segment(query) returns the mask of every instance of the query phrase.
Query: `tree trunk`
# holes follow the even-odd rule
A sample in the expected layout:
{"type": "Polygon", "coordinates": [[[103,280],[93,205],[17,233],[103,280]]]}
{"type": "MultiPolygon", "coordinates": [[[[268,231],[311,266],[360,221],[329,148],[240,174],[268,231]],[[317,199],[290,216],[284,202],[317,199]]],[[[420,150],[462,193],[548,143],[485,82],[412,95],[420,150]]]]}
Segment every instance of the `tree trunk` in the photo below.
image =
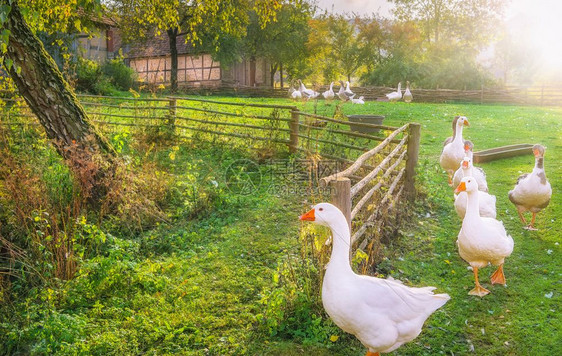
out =
{"type": "Polygon", "coordinates": [[[278,66],[273,64],[270,65],[270,69],[271,87],[274,88],[275,88],[275,73],[277,72],[278,66]]]}
{"type": "Polygon", "coordinates": [[[282,90],[284,86],[283,71],[283,67],[282,62],[279,66],[280,70],[279,68],[280,74],[280,86],[282,90]]]}
{"type": "Polygon", "coordinates": [[[169,42],[171,58],[171,91],[176,92],[178,88],[177,73],[178,75],[178,57],[177,42],[178,28],[166,30],[169,38],[169,42]]]}
{"type": "Polygon", "coordinates": [[[114,150],[101,134],[91,125],[83,108],[58,69],[55,62],[46,51],[41,41],[32,32],[24,20],[16,1],[9,4],[9,0],[1,0],[2,4],[11,5],[11,10],[4,24],[4,28],[10,31],[10,35],[4,60],[5,68],[17,86],[18,90],[45,130],[48,138],[54,141],[58,151],[67,161],[76,174],[84,173],[76,171],[86,166],[93,167],[88,164],[93,162],[93,156],[97,153],[104,162],[88,180],[90,198],[95,200],[104,196],[106,191],[102,185],[101,181],[108,173],[113,172],[113,160],[114,150]],[[8,59],[14,63],[10,66],[6,65],[8,59]]]}
{"type": "Polygon", "coordinates": [[[254,56],[250,57],[250,86],[252,86],[252,87],[256,85],[256,60],[254,56]]]}

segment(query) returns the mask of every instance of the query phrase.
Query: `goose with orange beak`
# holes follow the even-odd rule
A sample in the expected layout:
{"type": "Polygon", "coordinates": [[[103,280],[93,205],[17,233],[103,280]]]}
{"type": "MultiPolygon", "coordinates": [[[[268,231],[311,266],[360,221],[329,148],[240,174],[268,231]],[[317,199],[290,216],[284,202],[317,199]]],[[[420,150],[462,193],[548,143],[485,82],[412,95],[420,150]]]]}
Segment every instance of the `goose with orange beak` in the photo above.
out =
{"type": "Polygon", "coordinates": [[[478,184],[478,189],[484,192],[488,192],[488,186],[485,172],[480,168],[473,166],[472,158],[465,156],[460,163],[460,167],[455,173],[453,177],[453,187],[457,187],[463,177],[471,176],[475,178],[478,184]]]}
{"type": "Polygon", "coordinates": [[[440,158],[440,165],[448,173],[448,182],[452,187],[452,176],[459,166],[459,162],[465,157],[464,142],[462,134],[463,128],[465,126],[470,126],[467,118],[463,116],[457,116],[454,120],[455,128],[453,132],[453,139],[445,143],[440,158]]]}
{"type": "Polygon", "coordinates": [[[330,260],[327,266],[322,285],[322,303],[327,313],[337,326],[347,332],[356,336],[368,350],[367,355],[373,356],[393,351],[403,344],[412,340],[418,336],[426,319],[436,310],[445,304],[451,298],[446,294],[433,294],[434,287],[415,288],[406,286],[394,279],[385,279],[356,274],[351,268],[349,255],[351,242],[349,225],[343,213],[334,205],[327,203],[319,203],[311,210],[301,216],[300,219],[329,227],[332,233],[333,246],[330,260]]]}
{"type": "MultiPolygon", "coordinates": [[[[480,216],[485,217],[496,218],[496,197],[482,190],[478,179],[475,177],[478,185],[479,205],[479,210],[480,216]]],[[[467,193],[461,190],[458,194],[454,194],[454,206],[458,215],[462,220],[465,216],[467,207],[467,193]]],[[[465,157],[461,163],[461,171],[464,177],[470,177],[474,171],[471,167],[471,160],[469,157],[465,157]]],[[[462,178],[455,175],[453,182],[457,187],[462,179],[462,178]]],[[[484,178],[484,185],[487,190],[487,185],[484,178]]]]}
{"type": "Polygon", "coordinates": [[[525,228],[529,230],[537,230],[534,226],[536,214],[548,206],[552,195],[552,188],[546,177],[544,166],[544,155],[545,149],[542,145],[538,144],[533,146],[533,151],[535,158],[535,166],[531,173],[524,174],[519,177],[515,186],[508,194],[510,201],[516,206],[520,219],[526,226],[525,228]],[[528,225],[523,215],[525,211],[529,211],[533,214],[531,221],[528,225]]]}
{"type": "Polygon", "coordinates": [[[485,267],[490,263],[499,267],[491,276],[491,284],[506,284],[506,282],[503,270],[504,259],[512,253],[514,244],[512,237],[507,234],[505,229],[503,223],[493,218],[480,216],[479,209],[479,201],[478,186],[476,180],[472,177],[464,177],[455,191],[456,195],[465,191],[467,195],[467,202],[466,213],[463,220],[461,229],[458,235],[457,244],[460,256],[469,263],[473,270],[475,281],[475,287],[468,294],[482,297],[491,292],[480,285],[478,277],[478,270],[485,267]]]}

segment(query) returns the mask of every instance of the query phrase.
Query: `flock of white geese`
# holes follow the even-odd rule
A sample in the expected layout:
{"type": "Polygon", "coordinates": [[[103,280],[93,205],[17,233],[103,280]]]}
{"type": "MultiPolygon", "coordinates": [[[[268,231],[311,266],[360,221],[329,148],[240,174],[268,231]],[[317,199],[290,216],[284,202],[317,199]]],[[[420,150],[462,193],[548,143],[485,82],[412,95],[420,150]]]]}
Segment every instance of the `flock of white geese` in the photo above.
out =
{"type": "MultiPolygon", "coordinates": [[[[480,285],[478,277],[478,270],[491,264],[499,267],[491,276],[491,284],[506,284],[503,268],[504,260],[512,253],[514,244],[512,237],[508,235],[501,221],[496,220],[496,197],[490,194],[484,171],[480,168],[473,165],[473,145],[471,141],[463,139],[463,128],[469,125],[468,119],[463,116],[456,116],[453,121],[453,135],[445,140],[444,145],[440,158],[441,167],[446,171],[449,177],[449,185],[455,187],[454,196],[454,206],[457,213],[462,220],[462,226],[459,232],[457,242],[459,254],[472,268],[475,280],[475,288],[471,290],[469,294],[483,297],[491,292],[480,285]]],[[[534,226],[536,215],[549,204],[552,193],[552,189],[546,177],[544,166],[545,147],[537,143],[532,149],[535,159],[535,165],[531,173],[523,174],[518,178],[514,188],[508,194],[508,198],[516,207],[520,218],[527,230],[537,230],[534,226]],[[523,214],[529,210],[533,215],[528,225],[523,214]]]]}
{"type": "MultiPolygon", "coordinates": [[[[307,100],[319,98],[321,96],[326,100],[330,101],[335,99],[336,97],[344,102],[349,101],[355,104],[365,104],[364,96],[360,96],[355,99],[356,94],[351,90],[349,81],[344,82],[340,80],[340,87],[338,93],[334,92],[333,87],[335,82],[331,82],[328,90],[321,93],[312,89],[306,88],[302,80],[298,79],[298,89],[295,88],[292,83],[289,89],[289,97],[295,100],[307,100]]],[[[398,83],[397,90],[384,95],[386,96],[385,100],[393,102],[397,101],[401,99],[408,103],[413,100],[413,96],[410,90],[410,83],[408,80],[406,90],[402,94],[401,86],[401,82],[398,83]]]]}
{"type": "MultiPolygon", "coordinates": [[[[351,246],[350,229],[346,218],[338,208],[328,203],[319,203],[299,219],[330,227],[332,234],[332,253],[326,268],[322,286],[322,303],[328,315],[342,330],[354,335],[368,349],[367,356],[377,356],[381,353],[390,352],[419,336],[426,319],[450,299],[448,294],[433,294],[434,287],[409,287],[390,277],[386,279],[356,274],[351,268],[349,259],[351,246]]],[[[455,209],[463,221],[457,240],[458,254],[472,266],[476,286],[468,294],[481,297],[491,293],[478,282],[478,269],[491,264],[499,266],[491,277],[491,284],[506,284],[503,268],[504,259],[511,254],[514,244],[513,239],[507,234],[502,222],[496,220],[495,196],[489,195],[485,172],[472,164],[473,142],[463,140],[462,128],[469,125],[467,117],[460,116],[453,119],[453,135],[445,140],[440,162],[449,176],[449,185],[455,187],[455,209]]],[[[531,173],[520,176],[514,188],[508,195],[517,208],[521,220],[527,225],[523,213],[529,210],[532,214],[532,220],[525,228],[534,229],[535,215],[548,205],[552,191],[545,174],[543,162],[545,149],[542,145],[534,145],[533,150],[535,157],[535,166],[531,173]]]]}

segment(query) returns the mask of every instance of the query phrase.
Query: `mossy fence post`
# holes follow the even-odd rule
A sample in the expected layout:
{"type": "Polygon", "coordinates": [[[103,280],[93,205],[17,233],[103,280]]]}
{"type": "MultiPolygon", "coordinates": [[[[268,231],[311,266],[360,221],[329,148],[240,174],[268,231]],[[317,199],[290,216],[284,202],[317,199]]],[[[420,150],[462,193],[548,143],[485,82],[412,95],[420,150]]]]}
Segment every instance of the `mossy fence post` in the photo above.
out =
{"type": "Polygon", "coordinates": [[[407,159],[406,166],[404,187],[407,198],[412,202],[415,198],[416,194],[415,187],[415,169],[417,165],[419,153],[420,140],[421,130],[421,125],[417,123],[409,123],[409,135],[407,145],[407,159]]]}
{"type": "Polygon", "coordinates": [[[352,209],[351,192],[351,180],[346,177],[339,177],[335,180],[331,181],[332,191],[332,204],[339,208],[345,216],[351,230],[351,213],[352,209]]]}
{"type": "Polygon", "coordinates": [[[175,124],[177,113],[177,99],[173,98],[168,98],[168,108],[169,106],[167,121],[167,125],[170,131],[173,133],[175,132],[175,124]]]}
{"type": "Polygon", "coordinates": [[[298,149],[299,122],[300,118],[300,116],[299,111],[297,107],[293,107],[291,110],[291,120],[289,123],[290,134],[289,151],[291,153],[296,153],[298,149]]]}

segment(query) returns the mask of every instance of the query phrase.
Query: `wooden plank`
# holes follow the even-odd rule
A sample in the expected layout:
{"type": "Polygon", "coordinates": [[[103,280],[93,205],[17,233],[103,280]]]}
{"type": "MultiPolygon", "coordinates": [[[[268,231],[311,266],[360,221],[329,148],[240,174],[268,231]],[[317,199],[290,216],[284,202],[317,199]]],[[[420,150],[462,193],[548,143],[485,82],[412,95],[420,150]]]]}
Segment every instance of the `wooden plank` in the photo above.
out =
{"type": "Polygon", "coordinates": [[[405,136],[399,144],[381,161],[377,167],[366,175],[363,179],[353,186],[351,191],[351,195],[354,196],[370,182],[371,182],[374,177],[381,171],[400,150],[406,142],[409,136],[405,136]]]}
{"type": "MultiPolygon", "coordinates": [[[[351,230],[351,194],[350,196],[351,183],[350,179],[345,177],[341,177],[331,182],[331,185],[333,189],[332,194],[332,204],[333,204],[340,209],[346,218],[349,227],[351,230]]],[[[332,238],[336,238],[335,236],[332,238]]]]}
{"type": "Polygon", "coordinates": [[[410,123],[409,129],[407,149],[408,154],[406,168],[405,186],[406,192],[410,200],[415,199],[415,173],[416,175],[415,169],[417,165],[419,153],[421,133],[421,125],[417,123],[410,123]]]}
{"type": "Polygon", "coordinates": [[[337,179],[338,176],[343,177],[349,176],[354,173],[370,158],[378,153],[389,144],[390,141],[400,133],[404,131],[409,125],[408,123],[400,128],[391,133],[387,138],[376,147],[360,156],[351,166],[344,171],[335,174],[321,179],[320,183],[326,185],[332,180],[337,179]]]}
{"type": "Polygon", "coordinates": [[[473,157],[474,163],[482,163],[500,159],[508,158],[521,155],[526,155],[532,153],[533,144],[518,144],[512,145],[499,147],[482,151],[474,152],[473,157]]]}
{"type": "Polygon", "coordinates": [[[367,201],[372,197],[372,195],[382,187],[384,179],[388,178],[395,169],[402,161],[407,152],[406,150],[405,150],[387,170],[380,179],[378,183],[365,194],[361,199],[355,206],[352,211],[351,216],[352,220],[362,208],[367,201]]]}

